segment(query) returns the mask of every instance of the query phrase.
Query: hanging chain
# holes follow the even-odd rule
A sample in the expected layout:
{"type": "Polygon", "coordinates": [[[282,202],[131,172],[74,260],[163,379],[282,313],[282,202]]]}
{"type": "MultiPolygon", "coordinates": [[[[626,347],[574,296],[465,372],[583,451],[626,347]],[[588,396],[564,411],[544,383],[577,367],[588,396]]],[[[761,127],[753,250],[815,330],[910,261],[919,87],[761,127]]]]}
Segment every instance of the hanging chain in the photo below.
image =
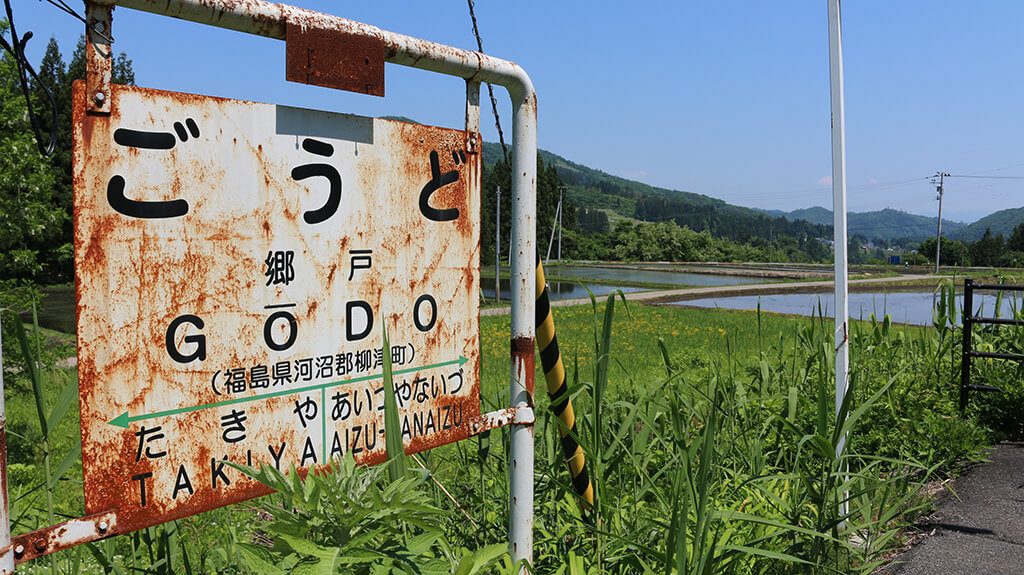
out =
{"type": "MultiPolygon", "coordinates": [[[[505,141],[498,111],[496,98],[491,84],[487,82],[487,88],[489,95],[496,126],[503,155],[507,164],[509,161],[509,155],[505,141]]],[[[474,4],[474,0],[467,0],[475,38],[478,46],[478,50],[481,54],[484,53],[481,37],[479,33],[477,19],[475,15],[474,4]]]]}

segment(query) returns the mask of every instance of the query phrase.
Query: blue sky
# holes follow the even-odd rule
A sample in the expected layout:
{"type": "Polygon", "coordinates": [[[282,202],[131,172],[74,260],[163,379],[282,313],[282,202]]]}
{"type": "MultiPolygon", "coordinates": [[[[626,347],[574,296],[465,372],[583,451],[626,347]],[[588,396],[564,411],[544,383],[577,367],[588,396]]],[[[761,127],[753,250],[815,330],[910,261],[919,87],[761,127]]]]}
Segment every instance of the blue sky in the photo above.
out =
{"type": "MultiPolygon", "coordinates": [[[[775,2],[499,2],[479,0],[476,8],[486,51],[519,62],[532,76],[540,98],[540,146],[576,162],[655,185],[701,193],[742,205],[786,210],[817,205],[831,207],[829,104],[826,1],[806,0],[775,2]]],[[[975,2],[861,0],[844,4],[849,205],[853,212],[890,207],[933,216],[937,208],[934,190],[925,177],[939,170],[965,175],[1024,176],[1024,42],[1019,41],[1024,2],[1006,0],[975,2]]],[[[462,121],[463,83],[459,80],[389,65],[386,99],[288,83],[284,79],[284,43],[117,8],[114,23],[115,48],[131,56],[139,85],[368,115],[403,115],[425,123],[459,127],[462,121]]],[[[356,2],[298,1],[294,4],[459,47],[476,48],[465,1],[396,2],[356,2]]],[[[947,181],[944,216],[969,221],[998,209],[1024,206],[1024,179],[953,178],[947,181]]],[[[14,0],[18,31],[34,31],[29,53],[37,62],[49,36],[55,36],[68,57],[82,26],[42,0],[14,0]]],[[[511,133],[509,103],[502,92],[501,110],[507,133],[511,133]]],[[[483,119],[486,139],[497,140],[489,112],[483,119]]]]}

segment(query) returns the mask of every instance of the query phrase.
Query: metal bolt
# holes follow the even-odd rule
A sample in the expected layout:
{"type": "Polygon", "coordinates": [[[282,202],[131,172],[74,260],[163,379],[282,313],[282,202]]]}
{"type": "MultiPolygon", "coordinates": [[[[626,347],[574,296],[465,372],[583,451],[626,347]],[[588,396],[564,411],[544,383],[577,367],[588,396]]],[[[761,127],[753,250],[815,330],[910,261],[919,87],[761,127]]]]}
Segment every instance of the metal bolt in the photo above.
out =
{"type": "Polygon", "coordinates": [[[106,521],[101,521],[98,525],[98,529],[100,533],[103,533],[107,531],[108,527],[108,525],[106,521]]]}
{"type": "Polygon", "coordinates": [[[96,21],[93,27],[93,30],[99,33],[101,33],[105,31],[105,24],[100,21],[96,21]]]}
{"type": "Polygon", "coordinates": [[[105,100],[105,94],[102,92],[97,92],[94,96],[94,100],[96,104],[101,105],[105,100]]]}
{"type": "Polygon", "coordinates": [[[15,547],[14,552],[16,556],[20,556],[24,554],[25,548],[24,550],[24,546],[19,544],[15,547]]]}
{"type": "Polygon", "coordinates": [[[33,543],[35,548],[39,551],[44,551],[47,546],[46,540],[43,538],[37,538],[33,543]]]}

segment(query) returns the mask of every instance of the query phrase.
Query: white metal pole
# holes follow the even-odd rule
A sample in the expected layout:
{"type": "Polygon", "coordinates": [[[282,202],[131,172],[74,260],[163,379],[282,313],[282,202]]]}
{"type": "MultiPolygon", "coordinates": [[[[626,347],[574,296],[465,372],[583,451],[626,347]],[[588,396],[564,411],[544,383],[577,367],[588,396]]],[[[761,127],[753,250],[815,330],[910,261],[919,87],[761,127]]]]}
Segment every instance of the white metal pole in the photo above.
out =
{"type": "MultiPolygon", "coordinates": [[[[838,416],[848,388],[848,315],[848,276],[845,144],[844,95],[840,0],[828,0],[830,73],[831,83],[832,171],[834,226],[835,324],[834,342],[835,346],[835,411],[838,416]]],[[[840,436],[836,449],[837,459],[843,455],[847,438],[840,436]]],[[[842,493],[839,514],[844,517],[847,509],[846,493],[842,493]]],[[[837,421],[837,426],[844,423],[837,421]]]]}
{"type": "MultiPolygon", "coordinates": [[[[6,413],[5,409],[3,371],[2,335],[0,333],[0,574],[5,575],[14,573],[15,566],[13,550],[11,548],[11,538],[9,508],[7,473],[6,413]]],[[[0,325],[0,332],[2,332],[2,325],[0,325]]]]}
{"type": "MultiPolygon", "coordinates": [[[[511,343],[512,361],[510,383],[510,402],[513,407],[527,409],[533,406],[535,329],[534,318],[536,263],[537,252],[536,239],[536,99],[531,86],[525,98],[513,95],[514,109],[512,170],[513,174],[512,220],[511,299],[511,343]]],[[[514,424],[511,428],[510,455],[510,539],[512,560],[517,563],[529,563],[532,568],[534,483],[534,429],[532,424],[514,424]]],[[[529,571],[524,565],[519,572],[525,575],[529,571]]]]}
{"type": "Polygon", "coordinates": [[[499,303],[501,299],[500,280],[500,254],[501,236],[500,232],[501,222],[501,214],[500,210],[501,204],[501,188],[497,185],[496,221],[495,266],[495,300],[499,303]]]}

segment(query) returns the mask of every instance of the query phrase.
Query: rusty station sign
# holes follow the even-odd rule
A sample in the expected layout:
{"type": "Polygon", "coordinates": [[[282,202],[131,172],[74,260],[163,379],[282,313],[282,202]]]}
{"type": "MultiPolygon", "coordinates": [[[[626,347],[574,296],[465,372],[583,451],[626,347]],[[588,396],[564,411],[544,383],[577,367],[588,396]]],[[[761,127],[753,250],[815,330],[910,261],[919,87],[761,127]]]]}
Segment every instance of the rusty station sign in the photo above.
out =
{"type": "Polygon", "coordinates": [[[467,132],[395,121],[112,85],[109,115],[87,113],[86,90],[80,82],[74,91],[74,210],[82,445],[87,514],[116,512],[119,532],[128,532],[268,492],[224,462],[313,469],[348,451],[369,464],[384,460],[382,354],[391,354],[407,451],[417,451],[466,438],[479,418],[479,241],[480,155],[466,152],[467,132]],[[391,350],[380,349],[385,325],[391,350]]]}

